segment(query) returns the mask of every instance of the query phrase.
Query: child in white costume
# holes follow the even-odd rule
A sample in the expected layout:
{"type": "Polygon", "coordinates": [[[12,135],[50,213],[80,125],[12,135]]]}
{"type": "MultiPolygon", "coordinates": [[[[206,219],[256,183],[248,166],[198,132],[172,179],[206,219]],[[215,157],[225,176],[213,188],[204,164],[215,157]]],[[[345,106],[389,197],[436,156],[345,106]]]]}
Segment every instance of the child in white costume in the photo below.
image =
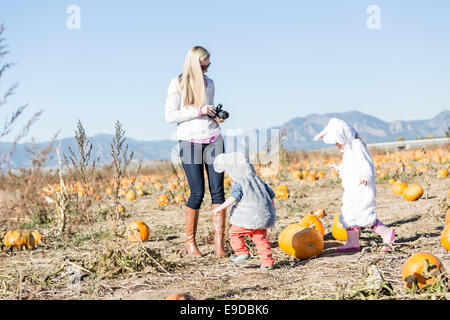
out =
{"type": "MultiPolygon", "coordinates": [[[[348,240],[344,246],[337,249],[339,251],[360,251],[359,238],[360,227],[372,227],[372,230],[381,236],[385,244],[392,245],[395,234],[394,231],[379,221],[375,212],[376,204],[376,190],[374,168],[372,158],[367,149],[354,128],[344,121],[336,118],[329,119],[328,126],[313,139],[318,140],[322,139],[326,144],[335,144],[343,154],[342,163],[336,167],[342,180],[342,184],[344,191],[341,210],[340,221],[347,232],[348,240]]],[[[389,250],[387,246],[384,251],[389,250]]]]}

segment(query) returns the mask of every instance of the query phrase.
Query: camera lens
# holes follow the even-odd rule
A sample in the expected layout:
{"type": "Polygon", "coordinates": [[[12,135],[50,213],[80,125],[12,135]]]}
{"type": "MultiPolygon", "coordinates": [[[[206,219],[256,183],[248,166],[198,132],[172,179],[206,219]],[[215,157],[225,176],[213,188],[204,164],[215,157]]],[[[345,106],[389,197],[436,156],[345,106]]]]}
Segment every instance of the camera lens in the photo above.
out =
{"type": "Polygon", "coordinates": [[[223,119],[227,119],[229,117],[229,113],[226,111],[221,111],[220,114],[220,118],[223,119]]]}

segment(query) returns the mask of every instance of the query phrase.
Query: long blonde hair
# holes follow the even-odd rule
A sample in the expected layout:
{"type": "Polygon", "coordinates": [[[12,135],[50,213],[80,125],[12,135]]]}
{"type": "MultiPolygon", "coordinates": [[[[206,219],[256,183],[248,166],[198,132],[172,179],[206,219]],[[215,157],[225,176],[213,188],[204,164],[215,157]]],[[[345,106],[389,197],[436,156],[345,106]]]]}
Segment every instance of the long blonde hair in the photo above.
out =
{"type": "Polygon", "coordinates": [[[197,107],[203,106],[206,102],[205,85],[203,75],[201,68],[201,61],[207,60],[210,56],[209,52],[204,48],[200,46],[195,46],[189,50],[186,56],[182,73],[178,77],[184,100],[182,105],[193,105],[197,107]]]}
{"type": "Polygon", "coordinates": [[[355,139],[360,139],[361,141],[364,145],[364,146],[368,147],[367,146],[364,140],[359,136],[358,132],[356,132],[355,137],[355,139]]]}

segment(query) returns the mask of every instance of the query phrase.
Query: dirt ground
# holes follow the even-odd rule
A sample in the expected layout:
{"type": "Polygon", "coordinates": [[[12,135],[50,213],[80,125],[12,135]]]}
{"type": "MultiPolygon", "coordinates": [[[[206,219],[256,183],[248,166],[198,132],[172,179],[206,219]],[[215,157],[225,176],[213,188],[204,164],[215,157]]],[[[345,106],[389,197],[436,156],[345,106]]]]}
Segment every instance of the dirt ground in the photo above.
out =
{"type": "MultiPolygon", "coordinates": [[[[172,204],[162,209],[155,203],[156,195],[145,195],[132,202],[125,203],[127,213],[123,221],[124,228],[129,221],[141,219],[150,227],[150,236],[148,241],[142,244],[131,244],[124,238],[113,236],[109,233],[110,221],[99,216],[94,226],[97,242],[93,245],[87,226],[74,226],[71,240],[64,243],[51,227],[40,228],[46,244],[30,251],[0,253],[0,299],[161,299],[175,293],[187,293],[198,299],[224,299],[228,300],[249,299],[279,300],[300,299],[405,299],[448,298],[450,289],[443,293],[409,293],[402,284],[401,269],[407,258],[416,252],[423,251],[430,252],[439,258],[448,271],[450,267],[450,253],[443,248],[440,242],[440,235],[444,225],[444,216],[450,202],[446,191],[450,189],[450,178],[442,179],[432,178],[427,199],[424,194],[418,201],[409,202],[391,192],[391,185],[384,181],[377,184],[377,213],[380,220],[394,229],[397,235],[393,252],[382,252],[381,239],[366,228],[361,235],[362,252],[353,253],[339,253],[334,250],[344,242],[334,240],[331,234],[331,224],[341,205],[342,186],[323,179],[312,183],[296,181],[285,182],[290,190],[288,199],[276,199],[277,218],[276,227],[269,229],[267,237],[271,240],[276,269],[269,271],[259,269],[260,261],[254,246],[248,241],[252,256],[251,261],[238,265],[231,265],[228,260],[214,257],[210,201],[208,192],[201,207],[197,242],[204,257],[191,260],[184,252],[184,206],[172,204]],[[296,260],[281,251],[277,243],[278,234],[291,223],[298,222],[307,212],[324,207],[326,214],[322,220],[325,228],[325,248],[320,256],[306,260],[296,260]],[[129,253],[132,258],[123,256],[120,261],[131,260],[127,267],[117,267],[118,273],[110,272],[112,267],[106,261],[102,270],[101,262],[116,257],[112,252],[129,253]],[[140,268],[135,254],[140,252],[147,264],[140,268]],[[391,290],[383,290],[381,284],[388,286],[391,290]],[[147,252],[160,254],[153,256],[147,252]]],[[[424,184],[423,178],[417,176],[413,182],[424,184]]],[[[232,252],[227,242],[227,252],[232,252]]]]}

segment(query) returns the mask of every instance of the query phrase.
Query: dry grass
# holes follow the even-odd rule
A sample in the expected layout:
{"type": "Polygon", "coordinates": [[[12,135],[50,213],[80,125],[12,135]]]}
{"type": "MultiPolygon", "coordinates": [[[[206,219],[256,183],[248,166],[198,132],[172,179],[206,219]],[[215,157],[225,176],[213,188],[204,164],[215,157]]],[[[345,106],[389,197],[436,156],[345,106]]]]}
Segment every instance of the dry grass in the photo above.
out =
{"type": "MultiPolygon", "coordinates": [[[[67,241],[63,242],[53,224],[35,225],[44,235],[46,244],[30,251],[0,253],[0,299],[161,299],[170,294],[181,292],[186,292],[198,299],[443,299],[449,298],[449,289],[443,281],[423,292],[412,292],[403,286],[400,274],[402,265],[411,254],[420,251],[427,251],[437,256],[448,269],[450,265],[450,253],[443,249],[439,239],[443,224],[444,214],[450,204],[447,194],[450,184],[448,179],[439,179],[429,176],[428,199],[422,198],[414,202],[409,202],[392,194],[390,185],[384,180],[378,181],[377,212],[380,219],[396,231],[397,237],[394,252],[383,252],[381,239],[366,229],[361,236],[362,252],[341,254],[334,249],[342,243],[334,240],[330,233],[333,217],[340,210],[342,189],[336,181],[319,180],[312,184],[298,181],[282,181],[289,187],[290,195],[286,200],[276,199],[277,225],[268,232],[276,262],[274,271],[260,270],[258,255],[252,243],[247,241],[253,257],[248,263],[241,265],[231,265],[227,260],[214,257],[210,200],[208,192],[201,208],[198,235],[198,246],[204,257],[197,259],[192,259],[186,256],[183,249],[184,235],[184,223],[183,206],[171,204],[162,208],[155,202],[161,192],[148,187],[145,195],[132,202],[125,202],[126,213],[122,215],[118,235],[111,235],[109,216],[103,213],[114,206],[114,201],[105,198],[96,213],[92,214],[94,243],[86,223],[76,226],[67,241]],[[289,223],[298,222],[304,214],[316,208],[324,208],[327,213],[323,220],[325,228],[325,249],[319,257],[307,260],[298,260],[286,255],[277,246],[277,236],[289,223]],[[142,218],[151,228],[149,241],[137,245],[129,243],[124,236],[127,222],[142,218]]],[[[416,175],[409,177],[409,183],[416,182],[423,184],[424,176],[416,175]]],[[[8,230],[2,227],[0,237],[8,230]]],[[[228,243],[226,249],[231,252],[228,243]]]]}

